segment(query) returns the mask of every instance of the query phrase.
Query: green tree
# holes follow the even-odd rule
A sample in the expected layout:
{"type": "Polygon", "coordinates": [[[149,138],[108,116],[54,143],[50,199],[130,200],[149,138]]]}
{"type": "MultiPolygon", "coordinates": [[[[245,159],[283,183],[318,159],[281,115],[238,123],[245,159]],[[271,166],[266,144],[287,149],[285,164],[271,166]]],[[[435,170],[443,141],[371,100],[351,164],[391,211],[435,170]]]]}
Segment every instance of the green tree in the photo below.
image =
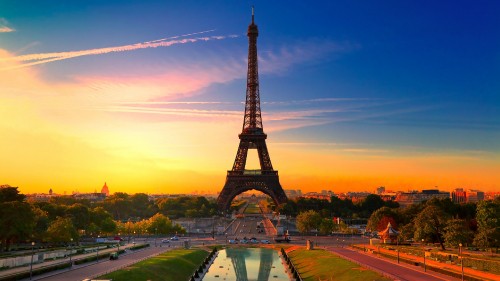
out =
{"type": "Polygon", "coordinates": [[[398,215],[396,211],[393,209],[387,207],[383,207],[373,212],[368,221],[366,228],[370,230],[371,231],[380,231],[384,230],[387,226],[387,223],[390,222],[393,227],[397,228],[398,215]]]}
{"type": "Polygon", "coordinates": [[[47,212],[41,209],[36,206],[32,206],[32,210],[34,214],[34,220],[33,239],[42,241],[46,234],[46,232],[50,222],[47,212]]]}
{"type": "Polygon", "coordinates": [[[482,201],[478,203],[477,208],[477,213],[476,217],[478,226],[477,232],[474,238],[474,244],[479,247],[484,248],[498,248],[500,243],[500,199],[497,198],[495,201],[482,201]]]}
{"type": "Polygon", "coordinates": [[[1,244],[6,248],[4,249],[9,251],[10,245],[13,241],[17,241],[29,239],[33,233],[33,229],[35,225],[35,216],[30,205],[27,202],[12,201],[0,203],[0,236],[1,244]]]}
{"type": "Polygon", "coordinates": [[[323,218],[321,221],[319,228],[319,232],[324,235],[329,234],[331,234],[335,227],[335,225],[332,219],[327,218],[323,218]]]}
{"type": "Polygon", "coordinates": [[[79,236],[77,231],[73,225],[71,218],[63,218],[59,217],[50,224],[47,230],[47,238],[46,236],[47,241],[55,243],[68,243],[72,240],[78,241],[79,236]]]}
{"type": "Polygon", "coordinates": [[[385,205],[385,203],[382,198],[378,195],[374,194],[369,194],[361,203],[361,209],[362,217],[369,217],[372,213],[385,205]]]}
{"type": "Polygon", "coordinates": [[[468,228],[465,221],[461,219],[450,219],[446,224],[443,237],[445,241],[445,245],[448,247],[457,247],[460,243],[464,245],[469,244],[472,240],[473,236],[473,232],[468,228]]]}
{"type": "Polygon", "coordinates": [[[7,202],[11,202],[15,201],[20,202],[24,201],[26,196],[22,194],[19,193],[18,188],[19,187],[12,187],[8,185],[3,185],[1,186],[0,187],[0,203],[7,202]]]}
{"type": "Polygon", "coordinates": [[[149,225],[147,229],[149,233],[162,234],[170,234],[174,232],[172,222],[169,218],[163,215],[158,213],[149,219],[149,225]]]}
{"type": "Polygon", "coordinates": [[[441,208],[431,204],[426,206],[424,210],[415,218],[414,223],[415,229],[414,238],[417,242],[423,239],[428,242],[432,242],[437,241],[440,245],[443,251],[445,250],[445,246],[443,242],[444,227],[449,219],[449,215],[442,210],[441,208]]]}
{"type": "Polygon", "coordinates": [[[296,220],[297,228],[301,233],[309,233],[311,230],[320,228],[319,227],[321,222],[321,217],[317,212],[313,210],[309,210],[301,213],[297,216],[296,220]]]}
{"type": "Polygon", "coordinates": [[[67,208],[65,214],[66,212],[66,216],[69,216],[72,220],[73,224],[77,230],[85,230],[88,225],[90,221],[90,216],[88,207],[80,203],[75,203],[67,208]]]}

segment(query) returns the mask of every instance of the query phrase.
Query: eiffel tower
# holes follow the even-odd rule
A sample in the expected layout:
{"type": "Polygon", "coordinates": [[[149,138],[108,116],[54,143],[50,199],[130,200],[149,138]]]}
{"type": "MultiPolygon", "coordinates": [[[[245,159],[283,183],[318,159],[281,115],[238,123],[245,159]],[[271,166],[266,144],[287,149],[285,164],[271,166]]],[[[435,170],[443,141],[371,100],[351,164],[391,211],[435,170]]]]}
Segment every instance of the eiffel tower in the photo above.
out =
{"type": "Polygon", "coordinates": [[[260,103],[257,50],[257,45],[258,29],[254,22],[254,11],[252,7],[252,22],[248,27],[247,34],[249,41],[248,62],[247,83],[244,119],[242,131],[239,135],[240,142],[232,170],[228,170],[225,184],[217,200],[218,207],[220,211],[225,211],[229,209],[232,200],[239,194],[246,191],[254,189],[262,192],[271,197],[277,205],[287,202],[287,198],[279,182],[278,171],[273,169],[270,157],[267,149],[266,140],[267,136],[263,130],[260,103]],[[261,169],[255,170],[245,170],[248,151],[250,149],[257,149],[261,169]]]}

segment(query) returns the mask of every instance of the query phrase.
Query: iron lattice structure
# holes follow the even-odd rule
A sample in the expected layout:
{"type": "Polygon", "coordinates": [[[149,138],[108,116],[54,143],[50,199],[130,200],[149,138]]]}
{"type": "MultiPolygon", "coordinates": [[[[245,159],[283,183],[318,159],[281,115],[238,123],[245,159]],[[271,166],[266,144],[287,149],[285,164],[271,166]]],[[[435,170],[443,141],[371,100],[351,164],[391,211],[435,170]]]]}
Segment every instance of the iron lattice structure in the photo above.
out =
{"type": "Polygon", "coordinates": [[[258,29],[254,22],[254,15],[252,10],[252,22],[248,27],[247,34],[249,41],[248,62],[247,83],[245,109],[242,131],[239,135],[240,142],[232,170],[227,171],[226,182],[217,200],[219,210],[226,211],[230,206],[231,201],[240,193],[253,189],[258,190],[270,196],[277,205],[287,202],[287,198],[279,182],[278,172],[273,169],[266,143],[267,136],[263,130],[260,102],[258,67],[257,45],[258,29]],[[246,170],[245,168],[249,149],[257,149],[261,170],[246,170]]]}

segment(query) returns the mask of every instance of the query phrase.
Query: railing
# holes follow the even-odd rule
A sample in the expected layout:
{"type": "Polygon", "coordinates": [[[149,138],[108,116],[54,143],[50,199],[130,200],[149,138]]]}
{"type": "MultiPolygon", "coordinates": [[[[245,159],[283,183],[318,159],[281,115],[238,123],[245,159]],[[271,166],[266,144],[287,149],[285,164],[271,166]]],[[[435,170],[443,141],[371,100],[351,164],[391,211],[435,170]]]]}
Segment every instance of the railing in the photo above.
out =
{"type": "Polygon", "coordinates": [[[228,176],[246,176],[271,175],[273,176],[278,175],[278,171],[273,170],[269,171],[257,169],[258,170],[244,170],[242,171],[228,170],[227,173],[228,176]]]}

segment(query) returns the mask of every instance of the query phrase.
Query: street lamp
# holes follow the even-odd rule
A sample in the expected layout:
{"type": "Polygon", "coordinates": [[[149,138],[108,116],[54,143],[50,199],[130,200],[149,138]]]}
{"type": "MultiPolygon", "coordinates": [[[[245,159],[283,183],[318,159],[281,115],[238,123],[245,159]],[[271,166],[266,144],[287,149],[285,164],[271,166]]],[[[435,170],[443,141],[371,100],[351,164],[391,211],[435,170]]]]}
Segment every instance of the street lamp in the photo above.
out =
{"type": "Polygon", "coordinates": [[[35,242],[33,242],[31,243],[32,247],[31,261],[30,266],[30,281],[32,278],[32,268],[33,262],[34,248],[35,242]]]}
{"type": "Polygon", "coordinates": [[[156,243],[157,238],[158,234],[157,232],[157,228],[155,228],[155,248],[157,246],[156,243]]]}
{"type": "Polygon", "coordinates": [[[397,237],[397,260],[398,264],[400,263],[400,259],[399,248],[399,234],[397,237]]]}
{"type": "Polygon", "coordinates": [[[99,257],[98,259],[99,244],[100,239],[100,235],[98,235],[97,244],[96,259],[96,263],[98,263],[99,257]]]}
{"type": "Polygon", "coordinates": [[[422,239],[423,256],[424,260],[423,258],[424,262],[424,272],[426,272],[426,261],[425,250],[424,243],[424,239],[422,239]]]}
{"type": "Polygon", "coordinates": [[[462,243],[459,243],[459,255],[461,262],[461,280],[463,281],[464,279],[464,265],[462,253],[462,243]]]}
{"type": "Polygon", "coordinates": [[[71,238],[70,241],[71,241],[70,244],[70,251],[69,255],[70,263],[70,269],[72,266],[72,254],[71,256],[72,252],[72,246],[73,238],[71,238]]]}

